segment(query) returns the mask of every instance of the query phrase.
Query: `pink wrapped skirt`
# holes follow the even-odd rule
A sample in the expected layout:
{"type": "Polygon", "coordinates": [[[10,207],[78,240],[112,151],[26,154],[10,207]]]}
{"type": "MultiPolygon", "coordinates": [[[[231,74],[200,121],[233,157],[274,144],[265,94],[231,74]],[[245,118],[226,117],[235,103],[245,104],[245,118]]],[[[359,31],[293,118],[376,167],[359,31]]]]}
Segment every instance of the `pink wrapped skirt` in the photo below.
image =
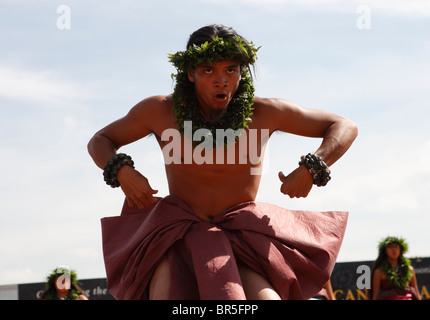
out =
{"type": "Polygon", "coordinates": [[[238,260],[268,280],[282,299],[308,299],[318,292],[329,279],[342,242],[346,226],[348,213],[341,211],[322,212],[289,210],[270,204],[250,201],[236,205],[217,216],[210,222],[203,221],[193,214],[190,208],[177,197],[170,195],[161,199],[153,206],[144,210],[128,206],[125,201],[121,216],[102,218],[102,228],[103,250],[109,290],[116,299],[148,299],[151,277],[161,259],[167,255],[170,268],[170,299],[181,300],[193,299],[218,300],[246,300],[237,266],[238,260]]]}

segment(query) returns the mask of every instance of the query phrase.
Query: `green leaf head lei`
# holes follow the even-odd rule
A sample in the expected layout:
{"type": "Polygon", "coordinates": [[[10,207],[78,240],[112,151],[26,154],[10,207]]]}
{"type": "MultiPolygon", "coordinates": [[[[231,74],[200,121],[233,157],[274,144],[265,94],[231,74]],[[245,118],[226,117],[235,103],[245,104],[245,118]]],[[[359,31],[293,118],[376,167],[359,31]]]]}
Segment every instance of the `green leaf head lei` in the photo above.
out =
{"type": "Polygon", "coordinates": [[[174,54],[169,54],[169,61],[177,68],[177,73],[172,75],[176,82],[174,92],[172,96],[173,102],[173,112],[176,118],[180,133],[184,134],[184,121],[192,121],[192,133],[201,128],[205,128],[211,131],[213,139],[214,146],[216,146],[215,131],[217,128],[238,130],[248,128],[248,123],[251,119],[253,109],[254,93],[254,88],[250,74],[250,66],[254,64],[257,58],[256,52],[260,49],[238,36],[223,38],[216,36],[211,42],[207,41],[200,45],[193,44],[185,51],[180,51],[174,54]],[[193,70],[202,63],[211,63],[223,60],[235,60],[241,65],[241,78],[238,88],[235,93],[227,108],[226,114],[217,122],[209,122],[204,119],[199,110],[195,93],[194,84],[189,81],[188,76],[188,72],[193,70]]]}
{"type": "Polygon", "coordinates": [[[382,270],[386,276],[389,283],[393,286],[398,289],[404,289],[410,281],[412,277],[411,265],[409,260],[402,255],[407,252],[408,246],[404,239],[390,236],[380,241],[378,245],[379,255],[381,257],[386,257],[385,248],[386,250],[387,246],[394,243],[399,245],[400,249],[400,255],[397,262],[398,264],[396,270],[391,266],[390,262],[386,258],[382,261],[381,266],[382,270]]]}
{"type": "Polygon", "coordinates": [[[401,254],[399,255],[402,255],[408,251],[408,246],[406,242],[405,243],[405,239],[391,236],[389,236],[379,242],[378,246],[379,254],[383,253],[383,252],[387,246],[394,243],[399,245],[401,250],[401,254]]]}

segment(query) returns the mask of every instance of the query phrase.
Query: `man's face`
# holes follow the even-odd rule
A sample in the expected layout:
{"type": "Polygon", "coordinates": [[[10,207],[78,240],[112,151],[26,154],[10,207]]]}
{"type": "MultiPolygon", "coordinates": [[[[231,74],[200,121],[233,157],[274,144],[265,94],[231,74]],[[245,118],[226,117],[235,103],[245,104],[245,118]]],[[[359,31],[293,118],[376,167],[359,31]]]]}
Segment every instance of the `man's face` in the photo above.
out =
{"type": "Polygon", "coordinates": [[[188,73],[188,78],[194,85],[198,103],[204,114],[222,114],[226,109],[238,87],[241,77],[240,64],[233,60],[224,60],[212,63],[213,64],[205,63],[201,64],[193,71],[188,73]]]}

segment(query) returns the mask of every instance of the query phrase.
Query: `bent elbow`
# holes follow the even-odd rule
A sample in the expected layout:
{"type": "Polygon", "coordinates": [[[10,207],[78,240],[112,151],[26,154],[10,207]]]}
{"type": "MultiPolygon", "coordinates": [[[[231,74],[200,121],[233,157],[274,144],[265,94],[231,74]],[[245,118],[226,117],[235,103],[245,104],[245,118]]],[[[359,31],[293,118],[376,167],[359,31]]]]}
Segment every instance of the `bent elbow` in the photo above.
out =
{"type": "Polygon", "coordinates": [[[353,121],[349,120],[350,124],[349,123],[351,134],[352,140],[355,140],[357,138],[358,134],[358,126],[353,121]]]}
{"type": "Polygon", "coordinates": [[[87,150],[90,155],[92,155],[93,145],[93,141],[95,136],[93,136],[89,141],[87,145],[87,150]]]}

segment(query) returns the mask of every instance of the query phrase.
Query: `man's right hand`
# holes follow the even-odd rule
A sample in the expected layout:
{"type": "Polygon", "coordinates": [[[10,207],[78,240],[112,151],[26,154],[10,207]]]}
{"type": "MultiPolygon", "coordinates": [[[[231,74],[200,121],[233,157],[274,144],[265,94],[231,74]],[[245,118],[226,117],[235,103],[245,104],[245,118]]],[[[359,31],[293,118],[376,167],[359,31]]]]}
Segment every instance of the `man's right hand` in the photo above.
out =
{"type": "Polygon", "coordinates": [[[158,190],[153,190],[149,184],[148,179],[141,174],[136,170],[129,166],[125,165],[126,166],[121,167],[117,174],[117,178],[124,193],[128,202],[129,206],[134,206],[135,204],[138,208],[143,209],[157,202],[159,200],[152,195],[158,193],[158,190]]]}

